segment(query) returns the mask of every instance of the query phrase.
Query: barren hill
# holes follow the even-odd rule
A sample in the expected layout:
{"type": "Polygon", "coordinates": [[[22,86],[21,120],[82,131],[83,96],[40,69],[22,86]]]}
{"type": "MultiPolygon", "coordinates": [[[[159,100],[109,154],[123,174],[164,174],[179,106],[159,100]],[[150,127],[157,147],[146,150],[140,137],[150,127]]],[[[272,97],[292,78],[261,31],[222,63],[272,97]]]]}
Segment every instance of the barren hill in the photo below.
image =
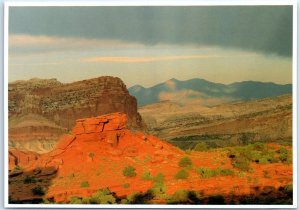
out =
{"type": "Polygon", "coordinates": [[[220,146],[237,145],[242,141],[248,141],[248,143],[256,141],[269,142],[287,141],[291,142],[292,136],[292,99],[291,95],[284,95],[276,97],[268,98],[256,100],[227,103],[214,106],[204,106],[199,104],[197,100],[191,100],[184,104],[168,101],[152,104],[138,108],[151,133],[185,149],[192,148],[200,141],[205,142],[212,146],[217,142],[220,146]]]}

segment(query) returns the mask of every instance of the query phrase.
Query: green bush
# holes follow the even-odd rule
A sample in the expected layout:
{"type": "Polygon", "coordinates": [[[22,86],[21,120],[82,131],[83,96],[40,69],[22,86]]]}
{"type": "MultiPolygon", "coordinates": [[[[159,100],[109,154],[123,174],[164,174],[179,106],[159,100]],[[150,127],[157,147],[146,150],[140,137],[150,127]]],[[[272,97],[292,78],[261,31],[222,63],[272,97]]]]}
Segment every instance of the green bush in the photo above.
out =
{"type": "Polygon", "coordinates": [[[186,170],[182,169],[183,170],[178,171],[174,177],[176,179],[187,179],[189,175],[189,174],[186,170]]]}
{"type": "Polygon", "coordinates": [[[207,178],[219,176],[233,176],[234,174],[234,172],[230,169],[224,169],[220,168],[216,169],[213,169],[202,167],[198,168],[197,167],[196,172],[203,178],[207,178]]]}
{"type": "Polygon", "coordinates": [[[94,153],[92,151],[90,154],[89,152],[89,156],[92,160],[94,157],[94,153]]]}
{"type": "Polygon", "coordinates": [[[171,203],[188,203],[189,200],[188,195],[188,191],[186,190],[179,190],[177,191],[176,191],[172,197],[172,201],[174,201],[171,203]]]}
{"type": "Polygon", "coordinates": [[[181,158],[178,164],[180,167],[185,167],[192,166],[192,161],[189,157],[185,156],[186,157],[181,158]]]}
{"type": "Polygon", "coordinates": [[[234,167],[242,171],[249,171],[250,169],[250,163],[249,159],[245,158],[247,157],[241,156],[239,157],[237,157],[235,161],[233,163],[233,167],[234,167]]]}
{"type": "Polygon", "coordinates": [[[230,169],[218,169],[219,174],[222,176],[233,176],[234,174],[234,172],[230,169]]]}
{"type": "Polygon", "coordinates": [[[161,194],[165,193],[165,192],[167,188],[165,184],[164,183],[165,175],[161,173],[158,173],[153,179],[154,183],[153,188],[152,186],[151,190],[155,195],[156,197],[161,195],[161,194]]]}
{"type": "Polygon", "coordinates": [[[129,204],[149,204],[150,202],[155,196],[154,192],[151,189],[146,192],[144,193],[134,193],[128,196],[127,199],[129,204]]]}
{"type": "Polygon", "coordinates": [[[69,203],[72,204],[112,204],[116,203],[116,199],[111,193],[108,189],[103,189],[99,190],[90,197],[86,197],[82,198],[78,197],[71,197],[69,203]]]}
{"type": "Polygon", "coordinates": [[[207,144],[205,142],[201,142],[199,143],[195,146],[193,150],[196,151],[206,151],[208,148],[207,144]]]}
{"type": "Polygon", "coordinates": [[[127,177],[135,177],[136,175],[135,169],[136,170],[133,166],[126,166],[123,170],[123,175],[127,177]]]}
{"type": "Polygon", "coordinates": [[[216,170],[208,168],[200,167],[201,168],[197,168],[196,171],[202,178],[207,178],[214,177],[219,175],[218,170],[216,170]]]}
{"type": "Polygon", "coordinates": [[[22,181],[26,184],[32,183],[36,183],[38,181],[34,178],[36,177],[28,176],[26,176],[24,180],[22,181]]]}
{"type": "Polygon", "coordinates": [[[258,163],[263,164],[268,164],[269,162],[267,158],[265,157],[260,158],[258,159],[258,163]]]}
{"type": "Polygon", "coordinates": [[[149,171],[145,171],[142,175],[141,178],[144,180],[152,180],[153,178],[151,175],[149,171]]]}
{"type": "Polygon", "coordinates": [[[168,204],[200,204],[201,202],[200,198],[201,196],[199,194],[194,191],[184,190],[177,190],[169,199],[168,204]]]}
{"type": "Polygon", "coordinates": [[[257,151],[261,151],[262,152],[267,151],[267,148],[265,144],[258,142],[257,142],[253,144],[253,149],[257,151]]]}
{"type": "Polygon", "coordinates": [[[286,162],[288,158],[288,150],[287,149],[283,147],[283,149],[282,147],[279,151],[279,158],[281,162],[286,162]]]}
{"type": "Polygon", "coordinates": [[[74,196],[72,198],[71,196],[69,203],[72,204],[82,204],[82,199],[80,197],[74,196]]]}
{"type": "Polygon", "coordinates": [[[89,187],[89,182],[87,181],[83,181],[81,184],[81,188],[85,188],[89,187]]]}
{"type": "Polygon", "coordinates": [[[159,172],[154,178],[153,177],[154,182],[158,182],[159,183],[164,181],[165,175],[159,172]]]}
{"type": "Polygon", "coordinates": [[[116,203],[116,199],[107,188],[105,189],[103,189],[99,190],[90,197],[90,203],[93,204],[112,204],[116,203]]]}
{"type": "Polygon", "coordinates": [[[130,187],[130,184],[128,183],[126,183],[122,186],[126,189],[130,187]]]}
{"type": "Polygon", "coordinates": [[[86,197],[82,198],[82,204],[90,204],[90,198],[89,197],[86,197]]]}
{"type": "Polygon", "coordinates": [[[37,186],[35,187],[31,190],[34,195],[38,195],[41,196],[45,194],[44,189],[44,188],[40,186],[37,186]]]}

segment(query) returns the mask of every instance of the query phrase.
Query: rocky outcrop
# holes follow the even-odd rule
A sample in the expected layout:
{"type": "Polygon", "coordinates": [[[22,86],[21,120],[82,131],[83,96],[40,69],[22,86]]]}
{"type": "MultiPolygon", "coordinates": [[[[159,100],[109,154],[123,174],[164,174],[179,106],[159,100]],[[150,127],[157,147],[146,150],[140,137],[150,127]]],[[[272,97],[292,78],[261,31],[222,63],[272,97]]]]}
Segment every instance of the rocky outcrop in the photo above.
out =
{"type": "Polygon", "coordinates": [[[128,128],[133,129],[142,129],[143,125],[141,117],[137,111],[137,102],[135,98],[129,94],[125,84],[117,77],[104,76],[102,77],[65,84],[59,82],[55,79],[45,80],[37,79],[33,79],[26,81],[19,81],[9,84],[9,117],[10,121],[9,126],[9,141],[14,145],[19,145],[20,139],[27,139],[23,136],[32,136],[34,140],[47,140],[58,139],[57,137],[69,130],[74,126],[74,122],[78,119],[96,116],[116,112],[124,112],[128,117],[128,128]],[[15,123],[21,118],[31,118],[27,115],[39,116],[34,119],[30,119],[30,123],[24,123],[28,125],[21,127],[15,123]],[[40,127],[40,119],[51,121],[47,126],[40,127]],[[48,139],[48,133],[55,135],[48,139]],[[37,138],[32,134],[32,130],[34,135],[38,131],[37,138]]]}
{"type": "Polygon", "coordinates": [[[37,161],[40,155],[34,152],[26,151],[20,151],[16,149],[10,149],[9,152],[9,170],[11,171],[16,170],[20,170],[25,167],[29,167],[37,161]]]}
{"type": "MultiPolygon", "coordinates": [[[[59,183],[63,177],[77,176],[81,176],[82,181],[87,178],[90,182],[94,182],[98,189],[109,187],[116,189],[116,193],[123,195],[124,189],[120,183],[122,180],[122,171],[127,165],[132,164],[132,160],[143,160],[146,165],[161,163],[167,160],[173,160],[183,155],[184,153],[170,144],[155,137],[138,132],[134,133],[128,129],[128,118],[126,114],[118,112],[105,115],[77,120],[71,134],[62,136],[53,151],[44,154],[40,154],[24,152],[13,149],[10,150],[9,161],[11,172],[12,182],[20,185],[20,181],[13,181],[24,179],[28,176],[38,179],[47,179],[50,177],[62,177],[52,181],[59,183]],[[103,167],[108,164],[117,166],[113,172],[108,172],[112,169],[107,169],[106,173],[112,173],[111,178],[115,177],[112,182],[109,177],[106,183],[97,177],[97,166],[103,167]],[[15,170],[16,166],[22,168],[22,174],[15,170]]],[[[46,197],[54,197],[56,201],[65,200],[75,195],[80,195],[87,190],[81,188],[77,182],[69,191],[65,188],[61,188],[59,184],[48,186],[49,188],[46,197]],[[60,197],[60,190],[64,190],[68,196],[60,197]]],[[[22,200],[23,196],[21,192],[11,191],[12,198],[22,200]]],[[[140,190],[142,189],[147,190],[151,183],[146,185],[136,186],[140,190]]],[[[27,194],[26,192],[26,199],[30,199],[27,194]]],[[[12,189],[18,186],[13,185],[12,189]]],[[[89,192],[94,192],[92,188],[89,192]]],[[[88,192],[87,196],[92,194],[88,192]]]]}

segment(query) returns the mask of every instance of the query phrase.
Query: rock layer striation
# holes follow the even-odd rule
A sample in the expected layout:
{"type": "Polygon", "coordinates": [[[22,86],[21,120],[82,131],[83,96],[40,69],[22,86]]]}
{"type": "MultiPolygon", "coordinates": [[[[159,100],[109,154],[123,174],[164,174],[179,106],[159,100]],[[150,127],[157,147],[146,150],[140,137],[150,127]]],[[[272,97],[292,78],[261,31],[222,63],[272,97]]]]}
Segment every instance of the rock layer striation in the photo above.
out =
{"type": "Polygon", "coordinates": [[[44,80],[40,79],[33,79],[26,81],[19,81],[9,84],[9,139],[11,146],[15,146],[19,148],[33,150],[33,151],[48,150],[52,147],[48,145],[41,145],[42,149],[37,146],[31,147],[25,144],[27,140],[31,146],[40,142],[47,141],[52,143],[58,140],[58,136],[72,129],[74,123],[77,119],[91,117],[116,112],[124,112],[128,117],[128,128],[133,129],[142,129],[143,125],[141,116],[137,111],[137,102],[135,98],[129,94],[125,84],[117,77],[104,76],[98,78],[86,80],[65,84],[59,82],[55,79],[44,80]]]}

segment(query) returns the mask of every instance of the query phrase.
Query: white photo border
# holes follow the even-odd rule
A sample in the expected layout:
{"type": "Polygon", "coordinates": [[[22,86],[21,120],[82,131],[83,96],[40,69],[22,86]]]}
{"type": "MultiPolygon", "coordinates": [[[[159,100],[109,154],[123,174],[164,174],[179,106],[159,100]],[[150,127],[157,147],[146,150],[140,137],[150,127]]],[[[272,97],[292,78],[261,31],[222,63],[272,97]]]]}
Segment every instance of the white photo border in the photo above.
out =
{"type": "Polygon", "coordinates": [[[152,0],[150,3],[145,0],[117,0],[85,1],[82,0],[78,1],[62,1],[58,2],[52,1],[35,2],[25,1],[8,1],[4,2],[4,74],[4,207],[7,208],[137,208],[141,209],[146,208],[204,208],[246,208],[250,209],[259,208],[275,208],[279,209],[288,208],[297,208],[298,183],[297,174],[297,144],[298,130],[297,118],[298,114],[297,101],[297,77],[297,60],[298,56],[297,51],[297,0],[244,0],[186,0],[182,1],[178,0],[166,0],[162,1],[158,0],[152,0]],[[292,119],[293,141],[292,145],[293,149],[293,205],[149,205],[109,204],[90,205],[86,204],[9,204],[8,195],[8,52],[9,48],[8,44],[9,30],[8,32],[9,22],[9,7],[23,7],[40,6],[44,7],[51,6],[65,7],[70,6],[133,6],[257,6],[269,6],[276,5],[281,6],[288,5],[293,6],[293,43],[292,68],[293,82],[292,86],[293,104],[293,117],[292,119]]]}

